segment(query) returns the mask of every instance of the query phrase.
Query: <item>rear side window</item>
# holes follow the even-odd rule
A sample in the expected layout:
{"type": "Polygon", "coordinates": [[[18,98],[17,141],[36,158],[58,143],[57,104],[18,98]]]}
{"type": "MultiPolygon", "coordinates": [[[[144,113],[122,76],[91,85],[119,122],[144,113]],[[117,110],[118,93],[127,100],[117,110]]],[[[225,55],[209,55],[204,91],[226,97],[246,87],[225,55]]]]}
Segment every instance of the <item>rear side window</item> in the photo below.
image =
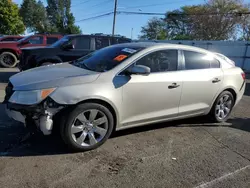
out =
{"type": "Polygon", "coordinates": [[[75,49],[82,49],[89,50],[90,48],[90,37],[77,37],[73,39],[72,42],[72,43],[75,47],[75,49]]]}
{"type": "Polygon", "coordinates": [[[184,51],[185,61],[185,68],[186,70],[201,69],[206,69],[210,68],[210,60],[207,58],[205,57],[208,55],[200,53],[191,51],[184,51]]]}
{"type": "Polygon", "coordinates": [[[97,37],[95,38],[96,44],[96,48],[97,50],[108,46],[110,45],[109,42],[109,38],[103,37],[97,37]]]}
{"type": "Polygon", "coordinates": [[[220,68],[220,62],[218,60],[214,59],[210,61],[211,65],[211,68],[220,68]]]}
{"type": "Polygon", "coordinates": [[[51,44],[55,43],[58,39],[57,37],[47,37],[47,44],[51,44]]]}

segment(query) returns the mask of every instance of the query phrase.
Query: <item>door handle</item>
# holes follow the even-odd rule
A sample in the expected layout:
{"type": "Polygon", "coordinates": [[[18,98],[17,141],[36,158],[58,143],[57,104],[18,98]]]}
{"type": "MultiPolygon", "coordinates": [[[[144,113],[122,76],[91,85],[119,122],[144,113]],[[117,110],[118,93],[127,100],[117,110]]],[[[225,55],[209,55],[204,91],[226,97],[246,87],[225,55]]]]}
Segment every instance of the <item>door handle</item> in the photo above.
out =
{"type": "Polygon", "coordinates": [[[178,87],[181,86],[176,84],[178,83],[173,83],[167,87],[170,89],[173,89],[178,87]]]}
{"type": "Polygon", "coordinates": [[[216,83],[222,81],[218,78],[214,78],[212,81],[212,83],[216,83]]]}

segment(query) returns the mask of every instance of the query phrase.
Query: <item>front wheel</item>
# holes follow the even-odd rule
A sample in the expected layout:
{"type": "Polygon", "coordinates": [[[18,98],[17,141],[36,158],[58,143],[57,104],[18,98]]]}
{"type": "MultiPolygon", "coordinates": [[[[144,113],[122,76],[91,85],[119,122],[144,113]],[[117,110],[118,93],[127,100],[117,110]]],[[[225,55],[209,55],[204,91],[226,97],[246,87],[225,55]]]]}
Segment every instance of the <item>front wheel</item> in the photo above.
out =
{"type": "Polygon", "coordinates": [[[1,52],[0,59],[0,63],[3,67],[8,68],[10,68],[15,67],[18,62],[17,58],[13,53],[9,52],[3,52],[2,54],[1,52]]]}
{"type": "Polygon", "coordinates": [[[231,92],[227,91],[225,91],[221,93],[216,100],[210,113],[214,121],[219,122],[225,122],[229,117],[233,108],[234,104],[235,101],[233,96],[231,92]]]}
{"type": "Polygon", "coordinates": [[[61,128],[61,136],[64,141],[69,148],[75,151],[85,151],[94,149],[98,147],[104,143],[108,139],[112,132],[114,126],[114,122],[112,114],[105,106],[95,103],[84,103],[86,104],[81,104],[76,107],[69,115],[66,119],[65,124],[61,128]]]}

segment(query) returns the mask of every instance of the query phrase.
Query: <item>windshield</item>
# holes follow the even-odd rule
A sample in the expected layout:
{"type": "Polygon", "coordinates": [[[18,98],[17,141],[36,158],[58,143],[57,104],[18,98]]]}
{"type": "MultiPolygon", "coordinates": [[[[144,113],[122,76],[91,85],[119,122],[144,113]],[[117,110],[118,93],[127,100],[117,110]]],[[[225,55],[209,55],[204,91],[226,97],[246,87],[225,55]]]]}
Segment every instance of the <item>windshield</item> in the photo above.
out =
{"type": "Polygon", "coordinates": [[[136,47],[116,46],[108,46],[110,47],[103,48],[85,56],[73,62],[72,61],[73,65],[86,69],[98,72],[104,72],[110,70],[121,63],[126,59],[130,57],[144,48],[140,47],[136,47]]]}
{"type": "Polygon", "coordinates": [[[67,42],[71,39],[69,38],[71,37],[65,36],[64,37],[57,41],[51,45],[49,46],[54,47],[58,47],[67,42]]]}
{"type": "Polygon", "coordinates": [[[32,36],[33,35],[28,35],[30,36],[27,36],[17,41],[17,42],[21,42],[26,40],[32,36]]]}

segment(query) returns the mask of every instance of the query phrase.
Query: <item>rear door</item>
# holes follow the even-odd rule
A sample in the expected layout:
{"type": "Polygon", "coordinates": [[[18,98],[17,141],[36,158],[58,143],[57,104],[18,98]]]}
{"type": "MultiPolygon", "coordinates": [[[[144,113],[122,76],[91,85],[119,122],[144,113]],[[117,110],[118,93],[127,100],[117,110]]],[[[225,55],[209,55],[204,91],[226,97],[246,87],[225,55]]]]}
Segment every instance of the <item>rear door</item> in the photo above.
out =
{"type": "Polygon", "coordinates": [[[207,54],[194,51],[189,51],[183,50],[183,69],[181,75],[183,79],[183,85],[181,99],[179,109],[179,116],[183,115],[200,113],[204,113],[209,109],[212,104],[214,98],[222,85],[223,79],[223,72],[220,66],[220,62],[212,57],[212,56],[207,54]]]}

